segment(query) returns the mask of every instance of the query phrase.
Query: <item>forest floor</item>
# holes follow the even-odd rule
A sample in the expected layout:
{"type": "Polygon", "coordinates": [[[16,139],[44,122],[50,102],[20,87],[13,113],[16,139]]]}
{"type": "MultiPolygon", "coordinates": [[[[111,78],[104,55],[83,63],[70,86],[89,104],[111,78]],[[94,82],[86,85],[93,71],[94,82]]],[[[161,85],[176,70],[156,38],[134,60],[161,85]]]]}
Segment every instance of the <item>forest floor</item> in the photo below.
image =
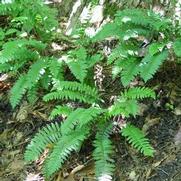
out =
{"type": "MultiPolygon", "coordinates": [[[[153,80],[149,82],[149,86],[154,87],[158,95],[156,100],[148,100],[141,103],[143,111],[141,115],[131,120],[132,122],[143,130],[151,142],[156,151],[153,158],[146,158],[136,151],[122,138],[117,135],[113,136],[116,146],[116,153],[114,157],[116,161],[116,170],[114,178],[115,181],[181,181],[181,78],[180,74],[181,70],[181,65],[176,65],[173,63],[168,63],[162,67],[161,71],[157,73],[153,80]]],[[[41,166],[40,162],[29,165],[25,165],[23,155],[26,146],[38,129],[47,124],[47,110],[45,110],[42,103],[37,104],[36,107],[30,107],[25,101],[17,110],[12,110],[7,100],[8,91],[2,91],[0,94],[0,148],[1,155],[0,162],[0,181],[34,181],[38,181],[42,180],[41,175],[39,170],[41,166]]],[[[81,149],[79,154],[74,154],[66,163],[62,171],[55,176],[54,181],[94,181],[94,164],[90,155],[92,148],[87,139],[86,146],[81,149]]]]}

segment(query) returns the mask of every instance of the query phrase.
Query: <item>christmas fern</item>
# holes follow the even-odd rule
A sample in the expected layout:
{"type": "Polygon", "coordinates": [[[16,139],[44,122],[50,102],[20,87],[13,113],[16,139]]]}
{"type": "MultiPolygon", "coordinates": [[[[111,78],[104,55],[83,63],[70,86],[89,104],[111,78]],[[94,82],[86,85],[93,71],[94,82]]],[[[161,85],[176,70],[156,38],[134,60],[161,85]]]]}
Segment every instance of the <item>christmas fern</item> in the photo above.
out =
{"type": "Polygon", "coordinates": [[[89,132],[87,128],[79,130],[80,129],[75,130],[70,133],[66,135],[63,135],[60,139],[55,145],[52,152],[50,154],[45,162],[43,169],[43,172],[46,178],[50,177],[56,171],[62,167],[62,165],[65,161],[72,151],[78,151],[82,143],[86,138],[89,132]]]}
{"type": "MultiPolygon", "coordinates": [[[[149,41],[154,37],[158,37],[158,35],[161,31],[164,34],[167,29],[170,25],[167,19],[164,19],[158,15],[150,11],[137,9],[125,9],[116,13],[114,21],[105,25],[92,39],[94,42],[103,40],[110,37],[114,38],[118,40],[118,45],[112,51],[108,58],[108,64],[113,64],[113,77],[119,76],[121,77],[121,81],[124,86],[128,86],[135,77],[139,75],[145,82],[152,78],[155,73],[161,65],[163,61],[167,59],[168,55],[168,52],[163,45],[162,47],[154,42],[149,45],[151,51],[153,45],[156,50],[157,54],[149,53],[148,48],[141,47],[141,39],[149,41]]],[[[164,39],[162,39],[160,45],[166,44],[164,39]]]]}
{"type": "Polygon", "coordinates": [[[77,109],[71,113],[69,115],[62,125],[61,128],[62,133],[64,134],[68,134],[74,127],[78,127],[82,128],[92,121],[94,121],[97,116],[104,112],[102,111],[104,110],[95,107],[91,107],[87,109],[79,108],[77,109]]]}
{"type": "Polygon", "coordinates": [[[33,161],[37,159],[44,150],[46,148],[50,147],[50,145],[52,145],[60,139],[61,139],[62,134],[61,136],[60,124],[56,123],[50,123],[52,124],[48,125],[45,127],[40,131],[35,136],[31,141],[31,142],[27,147],[25,154],[25,160],[29,161],[33,161]]]}
{"type": "Polygon", "coordinates": [[[122,136],[126,137],[126,138],[128,141],[130,143],[137,149],[146,156],[153,156],[154,152],[154,150],[150,144],[149,143],[148,139],[146,138],[145,137],[141,130],[140,130],[136,127],[132,125],[128,124],[127,125],[127,126],[121,130],[121,132],[122,136]]]}
{"type": "Polygon", "coordinates": [[[139,111],[139,105],[137,101],[139,99],[147,98],[148,97],[155,98],[155,94],[152,89],[147,88],[143,87],[134,87],[136,88],[131,88],[127,90],[126,90],[119,96],[118,97],[113,105],[108,108],[109,114],[111,116],[123,115],[126,117],[128,117],[132,115],[135,116],[139,111]]]}
{"type": "Polygon", "coordinates": [[[20,76],[19,78],[14,85],[10,92],[10,102],[13,108],[18,104],[25,93],[28,86],[27,85],[27,77],[24,75],[20,76]]]}
{"type": "Polygon", "coordinates": [[[58,116],[62,115],[64,117],[69,115],[73,110],[70,106],[56,106],[52,111],[50,115],[49,119],[51,119],[51,120],[57,117],[58,116]]]}
{"type": "Polygon", "coordinates": [[[109,124],[104,124],[103,126],[101,125],[99,129],[101,129],[97,132],[96,137],[94,143],[95,149],[93,153],[93,156],[95,161],[96,176],[98,179],[99,180],[111,181],[114,171],[115,166],[114,165],[114,160],[110,157],[112,156],[114,152],[112,143],[110,139],[110,135],[112,130],[112,124],[108,125],[109,124]]]}
{"type": "MultiPolygon", "coordinates": [[[[126,123],[128,117],[135,116],[139,113],[139,100],[146,98],[155,98],[155,94],[152,89],[144,87],[131,87],[130,83],[138,76],[146,82],[151,79],[165,60],[169,57],[170,49],[173,48],[173,52],[180,57],[180,39],[174,39],[175,37],[169,37],[168,31],[173,28],[167,19],[150,11],[142,9],[127,9],[117,12],[113,21],[104,25],[100,31],[91,39],[87,39],[82,35],[78,41],[75,37],[70,37],[71,46],[55,55],[49,46],[54,38],[53,34],[57,27],[56,12],[44,4],[42,0],[15,0],[8,4],[0,3],[0,15],[3,19],[0,31],[0,73],[8,73],[14,76],[17,80],[10,91],[10,103],[14,109],[24,97],[24,95],[28,95],[27,99],[31,102],[42,97],[45,102],[52,101],[56,105],[50,115],[50,120],[60,116],[61,123],[53,122],[40,130],[35,136],[27,147],[25,154],[26,161],[34,161],[43,153],[44,149],[48,149],[48,154],[43,165],[43,172],[46,178],[50,177],[61,168],[72,152],[79,151],[84,141],[91,136],[95,135],[93,142],[94,149],[93,156],[95,163],[96,176],[98,180],[110,181],[113,178],[115,165],[112,157],[115,151],[111,138],[111,134],[114,134],[115,118],[120,117],[124,118],[126,123]],[[125,89],[117,95],[112,104],[106,100],[115,95],[105,90],[101,92],[93,85],[100,81],[104,87],[110,72],[115,80],[119,78],[125,89]],[[105,55],[99,46],[98,41],[111,41],[116,39],[115,46],[109,48],[111,51],[105,55]],[[97,63],[103,64],[103,69],[94,71],[97,63]],[[105,73],[104,66],[112,68],[105,73]],[[170,42],[171,48],[167,47],[170,42]],[[41,96],[37,96],[40,92],[41,96]]],[[[125,123],[125,128],[119,127],[121,135],[125,137],[135,148],[146,156],[153,156],[154,150],[147,139],[140,130],[131,124],[125,123]]]]}
{"type": "Polygon", "coordinates": [[[61,81],[56,85],[55,86],[57,90],[48,94],[43,97],[44,101],[56,100],[60,99],[61,100],[65,99],[66,100],[80,101],[81,102],[91,104],[95,103],[99,98],[97,90],[95,88],[91,88],[91,87],[85,84],[78,83],[78,82],[65,81],[61,81]]]}
{"type": "Polygon", "coordinates": [[[153,90],[149,88],[143,87],[133,87],[135,88],[131,88],[125,91],[123,91],[125,92],[121,94],[121,98],[122,97],[129,99],[141,99],[149,97],[154,98],[155,98],[155,94],[153,90]]]}

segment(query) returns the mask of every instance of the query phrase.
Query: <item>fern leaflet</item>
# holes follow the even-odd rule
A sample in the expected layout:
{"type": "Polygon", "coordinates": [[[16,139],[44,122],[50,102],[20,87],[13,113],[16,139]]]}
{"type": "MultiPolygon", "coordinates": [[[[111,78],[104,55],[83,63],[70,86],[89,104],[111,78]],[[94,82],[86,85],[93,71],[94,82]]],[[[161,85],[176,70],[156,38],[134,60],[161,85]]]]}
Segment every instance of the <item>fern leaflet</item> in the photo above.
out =
{"type": "Polygon", "coordinates": [[[56,106],[52,111],[50,115],[49,119],[51,119],[51,120],[60,115],[64,116],[68,116],[73,110],[70,106],[56,106]]]}
{"type": "Polygon", "coordinates": [[[149,143],[148,139],[146,138],[145,137],[141,130],[140,130],[136,127],[132,125],[128,124],[126,127],[121,130],[121,132],[122,136],[126,137],[126,138],[128,141],[130,143],[137,149],[146,156],[153,156],[154,152],[154,150],[150,144],[149,143]]]}
{"type": "Polygon", "coordinates": [[[25,93],[27,88],[27,77],[25,75],[21,75],[12,88],[10,92],[10,102],[13,108],[15,108],[19,103],[21,99],[25,93]]]}
{"type": "Polygon", "coordinates": [[[163,62],[163,61],[167,59],[168,55],[168,51],[164,50],[166,51],[164,51],[157,55],[155,55],[151,57],[150,58],[149,62],[145,63],[143,62],[140,64],[141,72],[140,74],[142,78],[143,78],[145,82],[154,76],[152,75],[155,74],[155,73],[160,66],[163,62]]]}
{"type": "Polygon", "coordinates": [[[31,141],[31,143],[27,146],[25,154],[25,160],[28,161],[33,161],[37,159],[43,151],[49,144],[53,144],[58,141],[61,137],[60,124],[56,123],[50,123],[52,124],[48,125],[38,132],[35,136],[31,141]]]}
{"type": "Polygon", "coordinates": [[[133,87],[135,88],[131,88],[126,91],[123,91],[125,92],[121,94],[121,97],[124,97],[130,99],[142,99],[148,97],[156,98],[155,97],[155,93],[152,89],[144,87],[133,87]]]}
{"type": "Polygon", "coordinates": [[[95,119],[93,118],[95,118],[102,113],[103,113],[103,110],[99,108],[93,107],[91,107],[87,109],[81,108],[79,108],[74,111],[71,113],[70,114],[64,122],[61,127],[62,134],[67,134],[76,126],[81,128],[89,123],[95,119]]]}
{"type": "Polygon", "coordinates": [[[112,143],[109,137],[110,137],[109,134],[110,134],[112,129],[112,125],[109,125],[105,124],[100,126],[100,130],[97,132],[95,141],[94,142],[95,149],[93,153],[94,160],[96,161],[95,163],[96,175],[98,179],[98,180],[111,181],[114,170],[114,161],[109,157],[114,153],[112,143]]]}
{"type": "Polygon", "coordinates": [[[79,148],[82,143],[86,138],[89,131],[85,128],[86,129],[76,130],[72,131],[71,133],[67,135],[63,135],[59,141],[57,142],[49,156],[45,162],[43,169],[44,174],[47,178],[49,177],[59,169],[63,166],[62,165],[72,151],[78,151],[79,148]]]}

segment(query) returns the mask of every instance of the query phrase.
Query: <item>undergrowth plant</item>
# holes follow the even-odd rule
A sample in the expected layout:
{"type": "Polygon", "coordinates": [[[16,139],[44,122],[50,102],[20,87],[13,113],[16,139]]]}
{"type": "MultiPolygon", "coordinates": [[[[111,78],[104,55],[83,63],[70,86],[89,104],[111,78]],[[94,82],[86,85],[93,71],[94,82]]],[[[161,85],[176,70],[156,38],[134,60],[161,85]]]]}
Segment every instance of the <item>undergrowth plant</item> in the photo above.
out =
{"type": "MultiPolygon", "coordinates": [[[[92,38],[86,38],[82,33],[79,40],[75,39],[73,48],[61,53],[61,58],[57,58],[48,51],[49,45],[53,36],[53,31],[57,28],[56,12],[43,4],[43,1],[14,0],[12,3],[4,4],[0,3],[0,16],[3,20],[0,32],[1,49],[0,54],[0,73],[8,73],[13,75],[17,80],[12,88],[10,92],[10,101],[13,108],[20,104],[22,98],[26,94],[30,102],[35,100],[38,89],[44,89],[46,93],[43,97],[43,101],[47,102],[52,101],[57,104],[50,114],[50,119],[52,122],[43,128],[36,134],[27,147],[25,154],[25,161],[33,161],[38,159],[46,148],[48,151],[48,155],[45,159],[43,166],[43,175],[48,179],[57,171],[62,168],[64,163],[72,152],[79,151],[82,145],[89,137],[94,135],[94,139],[92,142],[94,147],[93,156],[95,163],[96,176],[98,180],[112,180],[115,168],[114,159],[115,147],[111,137],[116,133],[126,138],[131,145],[146,156],[154,156],[154,150],[140,129],[127,122],[131,116],[135,117],[139,112],[139,100],[146,98],[155,98],[155,92],[150,88],[144,87],[131,87],[130,84],[136,78],[141,77],[146,83],[156,73],[161,65],[174,51],[177,56],[181,56],[181,40],[170,36],[170,30],[173,26],[171,21],[150,11],[141,9],[127,9],[116,13],[115,18],[112,22],[107,24],[92,38]],[[120,78],[124,89],[115,95],[110,95],[110,99],[114,96],[112,103],[107,103],[105,97],[108,92],[100,90],[99,87],[94,85],[94,67],[98,64],[109,66],[112,70],[112,79],[120,78]],[[107,58],[100,47],[96,51],[93,47],[104,41],[109,41],[115,39],[117,43],[107,58]],[[62,121],[57,122],[53,121],[56,117],[61,117],[62,121]]],[[[179,33],[175,32],[174,36],[177,37],[179,33]]]]}

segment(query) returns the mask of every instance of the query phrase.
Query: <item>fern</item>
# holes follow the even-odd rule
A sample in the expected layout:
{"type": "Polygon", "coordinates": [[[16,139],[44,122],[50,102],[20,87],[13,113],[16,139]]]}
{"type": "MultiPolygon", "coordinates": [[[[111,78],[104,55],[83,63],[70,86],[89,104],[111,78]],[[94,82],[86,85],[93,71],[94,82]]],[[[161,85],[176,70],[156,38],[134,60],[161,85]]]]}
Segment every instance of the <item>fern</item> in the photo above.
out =
{"type": "Polygon", "coordinates": [[[69,68],[75,77],[79,80],[81,81],[79,82],[83,82],[87,74],[87,66],[85,62],[83,61],[71,60],[67,62],[67,64],[69,68]]]}
{"type": "Polygon", "coordinates": [[[87,75],[87,69],[88,67],[86,59],[88,58],[87,55],[86,49],[82,47],[79,48],[72,51],[68,52],[68,60],[65,61],[69,68],[72,73],[75,77],[77,79],[81,82],[83,82],[85,78],[87,75]]]}
{"type": "Polygon", "coordinates": [[[145,27],[149,27],[155,30],[158,30],[162,28],[166,28],[168,24],[167,20],[166,20],[162,18],[158,15],[154,13],[151,11],[146,10],[142,9],[137,9],[133,8],[131,9],[126,9],[122,11],[117,12],[116,15],[117,19],[115,20],[120,23],[131,23],[135,25],[140,25],[145,27]],[[143,18],[140,18],[141,17],[143,18]]]}
{"type": "Polygon", "coordinates": [[[26,75],[20,77],[18,81],[16,82],[11,91],[10,97],[10,101],[13,108],[15,108],[19,103],[21,99],[28,89],[29,90],[30,90],[37,85],[38,81],[42,75],[41,71],[45,68],[46,68],[46,64],[44,60],[40,60],[38,61],[32,65],[30,69],[26,75]]]}
{"type": "Polygon", "coordinates": [[[114,23],[110,23],[103,26],[103,27],[92,39],[93,43],[95,41],[100,41],[106,39],[104,38],[114,37],[118,37],[119,33],[120,33],[118,24],[114,23]]]}
{"type": "Polygon", "coordinates": [[[126,44],[124,44],[120,43],[116,46],[117,47],[113,49],[111,53],[108,57],[108,64],[112,64],[114,61],[118,59],[119,60],[115,62],[117,63],[118,65],[120,61],[124,61],[124,63],[125,63],[124,59],[128,57],[130,55],[136,55],[136,53],[138,50],[138,48],[133,45],[129,44],[124,43],[126,44]]]}
{"type": "Polygon", "coordinates": [[[73,110],[70,106],[56,106],[52,111],[50,115],[49,119],[51,119],[51,120],[60,115],[64,116],[68,116],[73,110]]]}
{"type": "Polygon", "coordinates": [[[109,157],[114,153],[112,143],[109,137],[112,129],[112,125],[103,124],[103,127],[101,124],[100,129],[96,135],[96,137],[94,143],[95,149],[93,153],[93,156],[95,161],[96,177],[101,181],[101,180],[108,181],[112,180],[112,176],[114,171],[115,166],[114,165],[114,160],[111,158],[109,157]]]}
{"type": "Polygon", "coordinates": [[[94,103],[99,99],[97,90],[85,84],[77,83],[79,82],[60,81],[56,86],[55,84],[55,88],[57,88],[57,91],[52,92],[44,96],[44,101],[47,101],[60,99],[60,100],[64,99],[69,100],[74,100],[72,101],[78,100],[78,101],[90,104],[92,104],[94,103]]]}
{"type": "Polygon", "coordinates": [[[56,26],[57,28],[58,22],[56,19],[56,11],[53,9],[44,4],[43,0],[31,0],[33,1],[25,0],[15,0],[10,3],[0,4],[0,15],[3,15],[9,17],[11,26],[16,26],[16,22],[18,24],[18,28],[24,31],[29,33],[30,32],[34,29],[35,31],[38,35],[40,37],[44,40],[49,40],[53,27],[55,30],[56,26]],[[31,7],[32,8],[27,8],[27,7],[31,7]]]}
{"type": "Polygon", "coordinates": [[[27,93],[27,98],[30,104],[34,104],[38,99],[38,86],[34,86],[30,88],[27,93]]]}
{"type": "Polygon", "coordinates": [[[103,113],[103,110],[95,107],[91,107],[87,109],[79,108],[77,109],[71,113],[69,115],[62,125],[61,128],[62,135],[63,134],[69,134],[73,128],[77,126],[77,127],[84,128],[82,127],[86,125],[95,119],[96,117],[102,113],[103,113]]]}
{"type": "Polygon", "coordinates": [[[10,102],[13,108],[15,108],[19,103],[21,99],[25,93],[27,88],[27,77],[25,75],[21,75],[14,85],[12,89],[11,88],[10,97],[10,102]]]}
{"type": "Polygon", "coordinates": [[[31,40],[19,39],[20,40],[16,40],[8,42],[3,45],[3,49],[0,53],[0,63],[4,64],[4,63],[17,60],[35,60],[33,59],[37,58],[37,53],[30,51],[30,48],[36,48],[37,50],[41,50],[45,48],[45,45],[40,42],[35,40],[31,40]]]}
{"type": "Polygon", "coordinates": [[[27,83],[29,88],[31,88],[37,83],[41,76],[43,76],[43,75],[45,71],[45,69],[47,66],[46,60],[42,59],[41,59],[37,61],[30,67],[30,68],[27,74],[27,83]]]}
{"type": "Polygon", "coordinates": [[[141,37],[146,40],[152,39],[153,36],[158,36],[159,31],[164,31],[168,28],[169,24],[168,20],[161,17],[150,11],[145,10],[141,9],[127,9],[120,11],[118,11],[113,22],[107,24],[93,37],[93,41],[99,41],[109,37],[113,37],[119,40],[118,44],[115,49],[114,48],[108,58],[108,64],[114,64],[113,69],[113,78],[117,77],[119,73],[120,75],[123,86],[128,86],[135,77],[139,75],[143,78],[145,82],[149,80],[155,73],[163,62],[167,58],[168,54],[167,50],[163,50],[164,46],[166,45],[165,42],[156,43],[152,43],[149,47],[149,51],[143,49],[140,45],[140,39],[141,37]],[[141,61],[140,60],[140,56],[145,56],[141,61]],[[161,48],[163,51],[159,52],[161,48]],[[145,54],[141,55],[141,53],[142,52],[145,54]]]}
{"type": "Polygon", "coordinates": [[[152,75],[155,74],[155,73],[160,66],[163,62],[168,56],[168,51],[164,50],[166,51],[164,51],[157,55],[150,57],[149,57],[150,59],[148,63],[145,63],[143,58],[143,61],[141,63],[140,68],[141,66],[141,72],[140,74],[142,78],[143,78],[145,82],[154,76],[152,75]]]}
{"type": "Polygon", "coordinates": [[[56,123],[50,123],[52,124],[48,125],[38,132],[35,136],[31,141],[31,143],[27,146],[25,154],[25,160],[28,161],[33,161],[37,159],[46,147],[48,147],[48,145],[53,144],[58,141],[61,137],[60,124],[56,123]]]}
{"type": "MultiPolygon", "coordinates": [[[[8,15],[12,23],[20,22],[20,30],[27,30],[28,37],[36,37],[30,35],[34,32],[41,41],[19,39],[13,41],[9,40],[3,45],[0,54],[0,72],[8,72],[18,70],[25,76],[18,80],[12,89],[14,93],[11,99],[12,105],[16,106],[22,97],[27,92],[31,92],[35,87],[46,89],[47,93],[43,98],[44,102],[55,100],[59,105],[54,108],[50,115],[50,120],[60,116],[64,119],[61,124],[53,123],[46,127],[36,134],[26,151],[25,158],[28,161],[36,160],[41,154],[45,148],[49,148],[49,153],[43,165],[43,172],[47,179],[60,169],[73,151],[78,151],[83,143],[89,136],[96,134],[93,144],[95,148],[93,152],[93,156],[95,163],[96,176],[98,180],[112,180],[115,165],[113,159],[111,158],[114,153],[114,147],[112,144],[110,136],[113,132],[113,125],[112,120],[114,116],[120,116],[128,118],[137,115],[139,111],[139,106],[138,101],[148,97],[155,98],[155,94],[152,89],[144,87],[125,88],[117,97],[115,101],[112,105],[107,105],[104,99],[107,92],[100,94],[96,88],[90,86],[95,80],[91,73],[94,65],[98,62],[104,65],[106,63],[111,67],[114,78],[119,77],[124,87],[128,86],[138,76],[142,78],[145,82],[151,79],[161,65],[167,58],[169,53],[167,45],[169,41],[167,31],[170,25],[166,18],[164,18],[150,11],[142,9],[128,9],[120,11],[115,15],[115,19],[110,23],[106,24],[91,40],[85,37],[84,33],[80,34],[79,40],[73,38],[69,41],[73,46],[63,52],[65,55],[58,59],[51,54],[48,58],[47,53],[46,44],[41,42],[48,42],[50,39],[52,24],[48,25],[53,15],[48,16],[48,21],[46,21],[45,14],[50,10],[47,6],[43,12],[38,12],[41,4],[43,8],[42,1],[39,0],[34,12],[32,12],[32,19],[29,28],[26,20],[29,16],[31,9],[26,17],[24,13],[24,9],[19,10],[17,6],[11,7],[9,11],[5,9],[4,14],[14,11],[8,15]],[[98,41],[103,41],[107,39],[112,42],[111,40],[116,40],[113,49],[108,57],[100,53],[99,44],[94,44],[98,41]],[[81,102],[74,107],[66,106],[72,101],[81,102]],[[65,75],[69,69],[68,73],[74,74],[73,76],[65,75]],[[99,50],[92,50],[96,46],[99,50]],[[17,16],[14,15],[17,10],[17,16]],[[22,68],[26,66],[27,70],[22,68]]],[[[154,150],[150,145],[148,140],[140,130],[133,125],[127,124],[120,132],[134,147],[146,156],[153,156],[154,150]]],[[[178,56],[180,40],[176,40],[173,46],[175,52],[178,56]]],[[[20,0],[24,7],[25,2],[31,5],[31,2],[24,0],[20,0]]],[[[109,70],[105,78],[109,77],[109,70]]]]}
{"type": "Polygon", "coordinates": [[[121,132],[122,136],[126,137],[129,143],[130,143],[137,149],[146,156],[153,156],[154,150],[150,144],[149,143],[148,139],[146,138],[145,137],[143,133],[136,127],[132,125],[128,124],[127,125],[127,126],[121,130],[121,132]]]}
{"type": "Polygon", "coordinates": [[[75,130],[69,134],[67,135],[63,135],[61,139],[57,142],[49,156],[45,162],[43,169],[43,172],[46,177],[49,177],[59,169],[63,166],[62,165],[72,151],[78,151],[79,148],[82,143],[86,138],[89,132],[85,127],[84,131],[83,129],[79,130],[75,130]]]}
{"type": "Polygon", "coordinates": [[[134,87],[136,88],[131,88],[127,90],[125,90],[122,94],[121,92],[121,96],[119,96],[113,105],[108,108],[108,112],[110,116],[124,115],[124,116],[128,117],[132,115],[135,116],[139,111],[139,106],[137,102],[138,99],[142,99],[148,97],[155,98],[155,94],[153,90],[149,88],[141,87],[134,87]]]}
{"type": "Polygon", "coordinates": [[[173,49],[175,53],[178,57],[181,57],[181,39],[177,39],[174,43],[173,45],[173,49]]]}
{"type": "Polygon", "coordinates": [[[114,116],[121,115],[126,117],[130,117],[131,115],[135,116],[139,111],[139,108],[138,104],[136,100],[127,100],[117,99],[117,100],[113,105],[108,108],[108,112],[109,116],[114,116]]]}
{"type": "Polygon", "coordinates": [[[126,91],[123,91],[125,92],[121,94],[121,97],[124,97],[130,99],[142,99],[148,97],[154,98],[155,100],[155,93],[152,89],[144,87],[133,87],[135,88],[131,88],[126,91]]]}
{"type": "Polygon", "coordinates": [[[61,62],[54,58],[49,58],[48,61],[48,68],[51,74],[53,79],[62,80],[63,80],[63,66],[62,62],[61,62]]]}
{"type": "Polygon", "coordinates": [[[129,85],[130,82],[134,79],[137,74],[138,76],[139,71],[138,62],[133,58],[131,58],[127,60],[122,60],[123,62],[121,63],[125,65],[121,66],[123,67],[123,70],[121,72],[121,80],[123,85],[125,86],[129,85]]]}

